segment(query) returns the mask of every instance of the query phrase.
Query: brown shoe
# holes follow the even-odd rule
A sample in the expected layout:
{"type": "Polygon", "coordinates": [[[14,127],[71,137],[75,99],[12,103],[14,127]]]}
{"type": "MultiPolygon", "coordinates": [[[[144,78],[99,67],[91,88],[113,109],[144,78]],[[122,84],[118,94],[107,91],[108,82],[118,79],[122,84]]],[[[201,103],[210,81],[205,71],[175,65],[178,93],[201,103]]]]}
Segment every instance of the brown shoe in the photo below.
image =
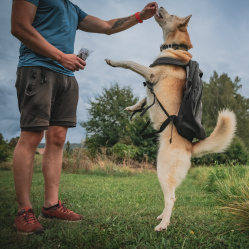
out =
{"type": "Polygon", "coordinates": [[[34,210],[27,206],[22,211],[18,212],[15,218],[15,221],[14,226],[16,227],[17,231],[18,234],[22,235],[26,235],[42,233],[44,232],[42,225],[39,223],[35,217],[34,210]]]}
{"type": "Polygon", "coordinates": [[[83,216],[75,213],[64,206],[64,204],[60,201],[58,201],[58,204],[49,208],[46,208],[42,207],[42,209],[41,213],[38,218],[40,220],[58,219],[61,220],[71,222],[78,222],[82,220],[83,220],[83,216]]]}

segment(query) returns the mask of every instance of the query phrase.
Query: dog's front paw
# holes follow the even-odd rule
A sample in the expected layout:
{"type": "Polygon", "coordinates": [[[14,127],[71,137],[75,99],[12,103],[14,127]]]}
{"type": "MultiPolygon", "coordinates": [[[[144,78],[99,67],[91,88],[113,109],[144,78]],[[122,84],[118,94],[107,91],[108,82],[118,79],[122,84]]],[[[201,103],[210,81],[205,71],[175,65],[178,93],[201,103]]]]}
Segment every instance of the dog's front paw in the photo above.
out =
{"type": "Polygon", "coordinates": [[[106,63],[111,66],[114,67],[116,66],[114,62],[115,61],[113,61],[109,59],[105,59],[106,63]]]}
{"type": "Polygon", "coordinates": [[[134,106],[128,106],[130,107],[126,107],[125,110],[126,111],[133,112],[134,110],[134,106]]]}

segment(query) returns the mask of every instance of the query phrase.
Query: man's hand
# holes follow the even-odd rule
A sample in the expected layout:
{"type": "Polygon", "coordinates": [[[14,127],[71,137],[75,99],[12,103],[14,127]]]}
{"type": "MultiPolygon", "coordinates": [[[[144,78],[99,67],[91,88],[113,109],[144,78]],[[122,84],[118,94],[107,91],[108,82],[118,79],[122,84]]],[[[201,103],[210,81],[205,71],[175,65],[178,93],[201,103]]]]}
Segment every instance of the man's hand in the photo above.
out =
{"type": "Polygon", "coordinates": [[[83,70],[86,65],[86,62],[80,58],[78,57],[74,54],[64,54],[60,60],[59,61],[60,64],[66,68],[74,72],[76,71],[83,70]]]}
{"type": "Polygon", "coordinates": [[[158,6],[156,2],[152,2],[148,4],[147,4],[144,9],[140,12],[139,13],[140,18],[143,20],[144,20],[148,19],[152,17],[156,14],[157,14],[158,10],[158,6]]]}

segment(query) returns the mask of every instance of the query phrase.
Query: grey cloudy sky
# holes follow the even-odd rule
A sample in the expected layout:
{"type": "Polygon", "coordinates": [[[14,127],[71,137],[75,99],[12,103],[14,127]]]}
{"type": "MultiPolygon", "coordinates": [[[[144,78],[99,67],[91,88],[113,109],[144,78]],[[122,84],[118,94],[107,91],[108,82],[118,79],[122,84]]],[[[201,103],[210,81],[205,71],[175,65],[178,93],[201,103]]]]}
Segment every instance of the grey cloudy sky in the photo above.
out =
{"type": "MultiPolygon", "coordinates": [[[[188,29],[194,48],[190,50],[194,60],[198,61],[204,74],[203,80],[208,81],[214,70],[219,74],[226,73],[233,79],[238,75],[241,79],[242,89],[240,93],[245,97],[249,98],[249,25],[249,0],[176,0],[172,1],[160,0],[157,5],[164,7],[170,14],[175,14],[182,17],[192,14],[188,29]]],[[[87,120],[87,107],[88,100],[93,98],[105,87],[109,87],[112,83],[117,82],[122,86],[131,86],[135,95],[142,98],[145,92],[142,84],[143,78],[130,71],[118,68],[112,68],[106,65],[104,59],[108,58],[116,60],[132,60],[145,65],[151,64],[159,52],[159,47],[162,42],[162,31],[153,18],[124,32],[109,36],[78,31],[76,36],[75,53],[84,45],[94,51],[87,60],[87,67],[82,71],[75,73],[80,89],[80,96],[77,115],[78,122],[87,120]]],[[[17,105],[15,86],[16,69],[18,58],[19,41],[10,34],[11,0],[1,0],[0,16],[0,131],[6,140],[18,136],[20,132],[19,123],[19,113],[17,105]]],[[[76,4],[89,14],[93,15],[105,20],[127,16],[141,10],[150,1],[144,0],[96,0],[92,1],[78,0],[72,0],[76,4]]],[[[67,138],[70,142],[81,142],[85,135],[84,129],[78,124],[77,128],[69,130],[67,138]]]]}

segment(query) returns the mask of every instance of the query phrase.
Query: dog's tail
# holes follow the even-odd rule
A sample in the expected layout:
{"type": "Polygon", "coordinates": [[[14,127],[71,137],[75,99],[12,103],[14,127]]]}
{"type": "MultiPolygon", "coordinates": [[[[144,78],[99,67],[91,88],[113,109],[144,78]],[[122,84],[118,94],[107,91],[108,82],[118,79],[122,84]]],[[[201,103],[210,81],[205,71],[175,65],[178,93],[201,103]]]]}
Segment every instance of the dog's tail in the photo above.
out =
{"type": "Polygon", "coordinates": [[[193,143],[192,152],[192,157],[200,157],[207,154],[214,153],[219,153],[224,151],[230,144],[234,136],[236,128],[236,118],[234,113],[233,112],[226,109],[220,112],[219,113],[217,124],[215,128],[209,137],[203,140],[201,140],[195,143],[193,143]]]}

